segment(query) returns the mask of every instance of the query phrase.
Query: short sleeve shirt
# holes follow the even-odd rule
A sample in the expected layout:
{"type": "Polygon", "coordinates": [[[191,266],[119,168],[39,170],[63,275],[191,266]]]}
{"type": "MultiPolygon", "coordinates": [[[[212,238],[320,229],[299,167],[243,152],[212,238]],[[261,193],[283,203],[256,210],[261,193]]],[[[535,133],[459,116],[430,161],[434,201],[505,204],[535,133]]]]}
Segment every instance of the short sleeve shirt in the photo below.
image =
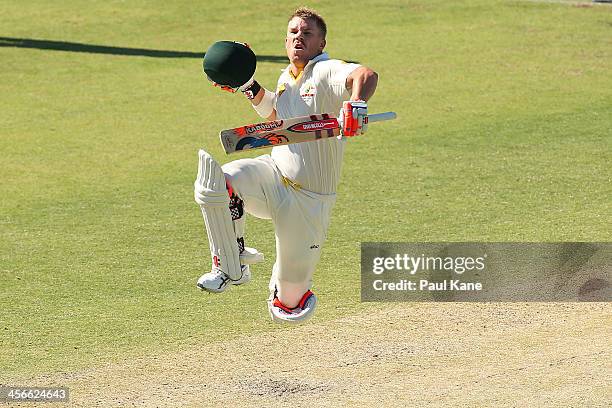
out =
{"type": "MultiPolygon", "coordinates": [[[[337,60],[329,59],[327,53],[322,53],[308,63],[301,74],[295,79],[288,66],[283,72],[278,81],[276,96],[276,109],[278,118],[283,119],[321,113],[327,113],[337,118],[343,102],[351,97],[346,87],[346,80],[349,74],[360,65],[337,60]]],[[[272,158],[283,174],[306,189],[321,194],[335,194],[340,175],[345,142],[336,138],[330,138],[317,141],[274,147],[271,154],[272,158]]]]}

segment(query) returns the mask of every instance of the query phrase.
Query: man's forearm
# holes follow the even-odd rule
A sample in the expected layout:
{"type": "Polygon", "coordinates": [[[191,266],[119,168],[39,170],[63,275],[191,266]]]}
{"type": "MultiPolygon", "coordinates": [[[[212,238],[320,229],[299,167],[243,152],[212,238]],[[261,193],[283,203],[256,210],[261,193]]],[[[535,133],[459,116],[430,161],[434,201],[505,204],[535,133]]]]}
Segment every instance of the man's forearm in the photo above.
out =
{"type": "Polygon", "coordinates": [[[372,70],[366,67],[359,67],[348,76],[347,81],[347,89],[349,89],[351,93],[351,100],[363,100],[367,102],[373,95],[376,89],[378,80],[378,74],[372,70]]]}

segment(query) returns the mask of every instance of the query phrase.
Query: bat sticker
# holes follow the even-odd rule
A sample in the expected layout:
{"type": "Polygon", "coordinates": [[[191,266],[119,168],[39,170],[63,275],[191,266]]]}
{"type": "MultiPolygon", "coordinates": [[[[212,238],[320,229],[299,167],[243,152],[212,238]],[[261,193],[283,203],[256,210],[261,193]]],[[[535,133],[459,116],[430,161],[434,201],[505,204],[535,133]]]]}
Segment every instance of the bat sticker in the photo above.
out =
{"type": "Polygon", "coordinates": [[[288,138],[285,136],[272,133],[257,137],[255,136],[250,136],[242,137],[238,142],[235,149],[236,151],[240,150],[256,148],[266,146],[272,146],[288,142],[288,138]]]}
{"type": "Polygon", "coordinates": [[[289,127],[287,130],[295,132],[310,132],[323,130],[330,129],[334,129],[339,127],[338,121],[334,118],[335,119],[317,120],[307,122],[299,123],[289,127]]]}

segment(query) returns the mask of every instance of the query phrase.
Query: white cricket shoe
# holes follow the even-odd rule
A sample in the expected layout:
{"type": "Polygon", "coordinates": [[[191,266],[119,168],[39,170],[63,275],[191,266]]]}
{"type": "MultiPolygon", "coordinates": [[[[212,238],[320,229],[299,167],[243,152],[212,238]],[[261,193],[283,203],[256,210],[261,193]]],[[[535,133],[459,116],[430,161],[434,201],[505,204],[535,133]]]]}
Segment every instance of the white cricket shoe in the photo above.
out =
{"type": "Polygon", "coordinates": [[[268,301],[268,306],[270,315],[273,321],[280,323],[299,324],[304,322],[310,318],[314,312],[317,304],[317,299],[313,292],[312,293],[309,289],[303,296],[295,308],[289,308],[283,304],[275,295],[273,299],[268,301]]]}
{"type": "Polygon", "coordinates": [[[224,292],[229,284],[236,285],[240,285],[249,282],[251,279],[251,273],[248,265],[241,265],[242,277],[237,280],[231,280],[224,272],[217,268],[215,268],[210,272],[203,275],[198,279],[197,285],[200,289],[211,292],[218,293],[224,292]]]}

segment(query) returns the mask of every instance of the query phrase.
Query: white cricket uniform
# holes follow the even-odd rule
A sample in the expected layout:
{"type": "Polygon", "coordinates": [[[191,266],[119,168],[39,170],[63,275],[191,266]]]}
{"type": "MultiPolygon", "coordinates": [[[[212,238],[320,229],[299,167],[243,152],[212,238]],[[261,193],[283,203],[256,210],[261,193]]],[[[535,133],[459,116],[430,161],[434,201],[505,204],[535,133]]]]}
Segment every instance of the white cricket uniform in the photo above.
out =
{"type": "MultiPolygon", "coordinates": [[[[291,145],[273,147],[271,155],[264,155],[254,159],[244,159],[231,162],[223,166],[223,170],[232,187],[242,199],[247,212],[260,218],[272,219],[275,225],[276,243],[276,260],[270,284],[271,288],[276,285],[280,293],[284,287],[297,291],[300,295],[310,288],[312,276],[320,257],[330,218],[340,174],[345,141],[333,138],[291,145]]],[[[338,116],[343,102],[351,97],[346,87],[347,76],[360,65],[329,59],[327,53],[322,53],[308,63],[300,75],[294,79],[289,66],[283,71],[278,81],[275,105],[278,119],[321,113],[327,113],[338,116]]]]}

